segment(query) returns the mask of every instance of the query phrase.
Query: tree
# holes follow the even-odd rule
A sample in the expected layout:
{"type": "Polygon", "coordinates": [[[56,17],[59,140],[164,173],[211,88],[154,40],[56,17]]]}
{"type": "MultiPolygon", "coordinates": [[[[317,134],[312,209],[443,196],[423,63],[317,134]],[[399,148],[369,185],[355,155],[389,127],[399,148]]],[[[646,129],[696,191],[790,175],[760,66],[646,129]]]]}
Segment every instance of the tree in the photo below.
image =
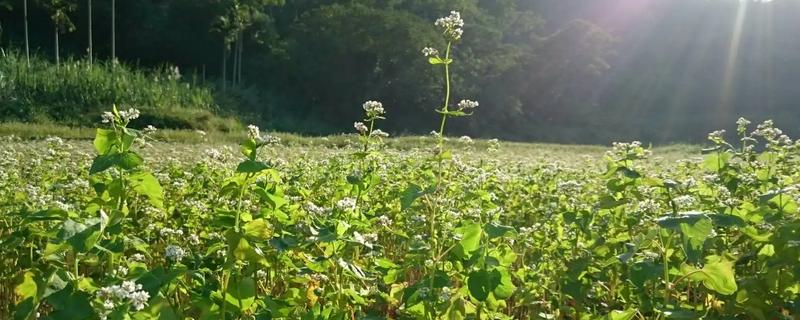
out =
{"type": "Polygon", "coordinates": [[[112,65],[116,63],[116,0],[111,0],[111,49],[112,65]]]}
{"type": "Polygon", "coordinates": [[[242,70],[245,32],[252,26],[258,22],[268,19],[266,8],[272,6],[279,6],[284,4],[286,0],[220,0],[224,11],[218,18],[214,25],[213,29],[223,35],[222,79],[224,91],[227,86],[227,66],[228,56],[232,45],[234,45],[233,60],[233,70],[231,80],[234,85],[240,85],[242,81],[242,70]]]}
{"type": "Polygon", "coordinates": [[[88,28],[87,26],[88,34],[88,56],[89,64],[93,64],[93,48],[92,25],[92,0],[87,0],[88,20],[88,28]]]}
{"type": "MultiPolygon", "coordinates": [[[[7,1],[0,1],[0,9],[12,10],[11,4],[7,1]]],[[[0,48],[2,47],[2,43],[3,27],[2,21],[0,21],[0,48]]]]}
{"type": "Polygon", "coordinates": [[[50,0],[44,5],[50,12],[50,17],[53,23],[54,28],[55,54],[56,64],[60,65],[59,35],[68,32],[72,32],[76,29],[68,14],[75,11],[77,7],[76,4],[68,0],[50,0]]]}
{"type": "Polygon", "coordinates": [[[26,63],[29,68],[30,66],[30,51],[29,40],[28,17],[28,0],[23,0],[23,4],[24,26],[25,49],[26,60],[26,63]]]}

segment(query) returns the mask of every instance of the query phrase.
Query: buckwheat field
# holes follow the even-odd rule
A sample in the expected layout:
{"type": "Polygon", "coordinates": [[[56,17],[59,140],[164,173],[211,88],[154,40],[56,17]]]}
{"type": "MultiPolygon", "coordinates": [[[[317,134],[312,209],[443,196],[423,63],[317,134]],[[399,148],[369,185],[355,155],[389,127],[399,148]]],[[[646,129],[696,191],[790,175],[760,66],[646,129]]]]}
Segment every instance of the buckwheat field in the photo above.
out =
{"type": "Polygon", "coordinates": [[[93,140],[1,138],[0,156],[0,319],[611,319],[796,319],[800,313],[800,223],[798,219],[800,146],[768,121],[755,125],[741,118],[733,133],[711,132],[706,147],[652,148],[639,142],[615,143],[610,148],[538,146],[447,136],[447,123],[482,112],[479,102],[451,97],[452,44],[462,38],[463,19],[455,12],[435,22],[448,46],[424,49],[422,53],[446,83],[443,103],[436,111],[441,122],[428,137],[391,139],[379,126],[393,111],[378,100],[362,104],[363,118],[353,124],[354,133],[343,137],[309,139],[307,144],[283,140],[250,125],[239,144],[209,141],[191,144],[160,141],[159,130],[145,123],[136,109],[111,107],[102,115],[93,140]]]}

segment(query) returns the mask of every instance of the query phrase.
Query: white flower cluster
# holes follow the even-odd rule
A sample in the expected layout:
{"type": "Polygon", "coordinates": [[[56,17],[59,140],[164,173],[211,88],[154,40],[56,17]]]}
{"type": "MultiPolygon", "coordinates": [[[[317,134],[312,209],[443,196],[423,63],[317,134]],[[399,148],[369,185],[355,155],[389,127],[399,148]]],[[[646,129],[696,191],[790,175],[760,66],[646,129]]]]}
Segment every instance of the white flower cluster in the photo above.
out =
{"type": "Polygon", "coordinates": [[[138,262],[143,262],[145,261],[145,257],[143,254],[139,253],[134,253],[136,254],[131,255],[130,259],[133,261],[138,262]]]}
{"type": "Polygon", "coordinates": [[[311,202],[308,202],[304,207],[308,213],[319,215],[326,213],[326,211],[324,208],[320,207],[315,204],[311,202]]]}
{"type": "Polygon", "coordinates": [[[656,201],[652,199],[646,199],[644,200],[639,202],[638,205],[640,211],[647,213],[658,213],[661,209],[661,205],[656,201]]]}
{"type": "Polygon", "coordinates": [[[612,143],[612,150],[607,152],[607,155],[611,157],[618,157],[624,159],[628,158],[637,159],[645,159],[652,155],[652,151],[644,148],[642,143],[639,141],[634,141],[629,143],[615,142],[612,143]]]}
{"type": "Polygon", "coordinates": [[[143,129],[144,133],[147,134],[152,134],[156,132],[157,130],[158,129],[151,125],[149,125],[143,129]]]}
{"type": "Polygon", "coordinates": [[[364,134],[369,130],[367,126],[362,122],[355,122],[354,125],[354,129],[355,127],[356,131],[362,134],[364,134]]]}
{"type": "Polygon", "coordinates": [[[674,197],[673,202],[675,206],[682,210],[686,210],[691,208],[691,207],[695,205],[696,201],[694,197],[690,195],[684,195],[682,196],[674,197]]]}
{"type": "Polygon", "coordinates": [[[744,118],[740,118],[736,121],[737,127],[737,131],[741,134],[745,133],[747,130],[747,126],[751,124],[752,123],[748,120],[744,118]]]}
{"type": "Polygon", "coordinates": [[[460,142],[466,144],[473,144],[473,139],[471,137],[464,135],[465,136],[461,136],[459,139],[460,142]]]}
{"type": "Polygon", "coordinates": [[[460,110],[469,110],[477,108],[480,104],[476,101],[466,100],[461,100],[458,104],[459,111],[460,110]]]}
{"type": "Polygon", "coordinates": [[[353,198],[343,198],[336,203],[336,207],[340,210],[344,211],[348,211],[355,210],[356,206],[356,200],[353,198]]]}
{"type": "Polygon", "coordinates": [[[105,123],[110,123],[114,121],[115,117],[113,113],[108,111],[106,111],[101,115],[102,119],[102,122],[105,123]]]}
{"type": "Polygon", "coordinates": [[[209,148],[211,149],[206,149],[204,152],[205,156],[211,159],[221,161],[225,160],[225,156],[221,150],[214,148],[209,148]]]}
{"type": "Polygon", "coordinates": [[[102,305],[103,309],[100,313],[101,319],[105,319],[118,305],[128,303],[138,312],[146,307],[150,298],[149,293],[142,290],[142,285],[131,281],[125,281],[120,285],[115,285],[99,289],[96,294],[99,299],[103,301],[102,305]]]}
{"type": "Polygon", "coordinates": [[[169,80],[176,81],[181,79],[181,74],[178,66],[173,66],[175,67],[169,67],[167,70],[167,77],[169,80]]]}
{"type": "Polygon", "coordinates": [[[372,138],[372,136],[380,138],[388,138],[389,136],[389,134],[379,129],[378,129],[371,131],[370,135],[372,138]]]}
{"type": "Polygon", "coordinates": [[[159,232],[162,237],[164,237],[177,236],[175,237],[183,236],[184,232],[182,230],[178,229],[173,229],[168,227],[164,227],[159,232]]]}
{"type": "Polygon", "coordinates": [[[353,235],[353,240],[358,243],[370,249],[373,249],[374,245],[372,243],[377,242],[378,238],[377,234],[373,233],[366,234],[362,234],[356,231],[355,231],[353,235]]]}
{"type": "Polygon", "coordinates": [[[708,134],[708,139],[716,144],[723,144],[725,141],[724,136],[726,132],[726,130],[718,130],[708,134]]]}
{"type": "Polygon", "coordinates": [[[130,108],[127,110],[119,111],[120,118],[121,118],[123,122],[128,122],[135,119],[139,118],[140,114],[140,112],[138,109],[130,108]]]}
{"type": "Polygon", "coordinates": [[[382,226],[386,226],[387,227],[392,225],[393,221],[391,218],[386,215],[381,215],[383,216],[378,217],[378,224],[382,226]]]}
{"type": "Polygon", "coordinates": [[[260,142],[264,144],[271,145],[279,144],[281,143],[281,139],[278,137],[271,135],[267,135],[261,139],[260,142]]]}
{"type": "Polygon", "coordinates": [[[362,106],[367,115],[367,118],[373,118],[381,116],[385,114],[385,110],[381,102],[375,101],[369,100],[371,101],[366,101],[362,106]]]}
{"type": "Polygon", "coordinates": [[[258,141],[261,138],[260,131],[259,127],[255,125],[251,124],[247,126],[248,132],[248,136],[250,139],[258,141]]]}
{"type": "Polygon", "coordinates": [[[189,243],[192,245],[196,246],[200,244],[202,242],[197,234],[192,234],[190,235],[189,236],[189,243]]]}
{"type": "Polygon", "coordinates": [[[499,152],[500,146],[500,142],[498,139],[494,138],[488,141],[489,145],[489,147],[487,151],[490,153],[495,153],[499,152]]]}
{"type": "Polygon", "coordinates": [[[422,54],[427,57],[434,57],[439,55],[439,51],[437,49],[429,47],[426,47],[422,49],[422,54]]]}
{"type": "Polygon", "coordinates": [[[435,25],[444,29],[445,35],[451,40],[458,40],[462,38],[463,32],[462,27],[464,26],[464,22],[460,15],[459,11],[451,11],[449,16],[440,18],[436,20],[435,25]]]}
{"type": "Polygon", "coordinates": [[[182,260],[186,255],[186,254],[185,250],[178,246],[172,245],[170,245],[166,247],[165,251],[165,255],[168,260],[174,262],[178,262],[182,260]]]}

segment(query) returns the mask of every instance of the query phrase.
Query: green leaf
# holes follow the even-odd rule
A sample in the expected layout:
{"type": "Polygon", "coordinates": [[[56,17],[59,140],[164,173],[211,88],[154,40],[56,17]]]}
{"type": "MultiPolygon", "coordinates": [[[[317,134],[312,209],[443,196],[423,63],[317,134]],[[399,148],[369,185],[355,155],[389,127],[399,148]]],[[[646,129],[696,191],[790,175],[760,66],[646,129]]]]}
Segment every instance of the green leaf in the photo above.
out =
{"type": "Polygon", "coordinates": [[[252,246],[243,235],[232,230],[230,230],[226,235],[229,251],[228,255],[234,257],[238,260],[247,261],[257,264],[262,264],[266,263],[266,259],[262,256],[258,254],[252,246]]]}
{"type": "Polygon", "coordinates": [[[117,141],[116,133],[112,130],[97,128],[96,135],[93,143],[95,149],[98,154],[103,155],[109,154],[111,152],[117,141]]]}
{"type": "Polygon", "coordinates": [[[129,179],[131,187],[135,192],[148,198],[150,204],[157,208],[163,208],[164,206],[163,202],[164,198],[162,188],[160,184],[154,176],[148,172],[140,171],[130,175],[129,179]]]}
{"type": "Polygon", "coordinates": [[[144,161],[142,157],[135,153],[131,151],[127,151],[127,152],[117,155],[116,165],[125,170],[131,170],[136,168],[140,166],[144,161]]]}
{"type": "Polygon", "coordinates": [[[493,291],[495,298],[500,299],[506,299],[511,297],[516,289],[515,285],[513,284],[511,276],[509,272],[504,268],[499,268],[492,271],[493,275],[499,275],[499,281],[497,285],[493,291]]]}
{"type": "Polygon", "coordinates": [[[271,166],[264,162],[252,160],[247,160],[240,163],[237,167],[236,172],[239,173],[256,173],[271,168],[271,166]]]}
{"type": "Polygon", "coordinates": [[[628,320],[633,319],[637,312],[637,309],[629,309],[627,310],[621,311],[615,310],[608,314],[607,320],[628,320]]]}
{"type": "Polygon", "coordinates": [[[495,223],[488,223],[484,225],[484,229],[489,239],[493,239],[504,236],[507,233],[516,231],[513,227],[500,225],[495,223]]]}
{"type": "Polygon", "coordinates": [[[96,157],[93,161],[91,165],[89,174],[94,174],[105,171],[115,165],[118,161],[118,157],[114,154],[108,155],[101,155],[96,157]]]}
{"type": "Polygon", "coordinates": [[[251,307],[255,301],[256,289],[256,283],[251,277],[244,277],[238,281],[232,281],[230,282],[226,291],[225,300],[227,303],[243,313],[251,307]]]}
{"type": "Polygon", "coordinates": [[[773,244],[766,244],[759,250],[758,255],[760,257],[770,257],[774,255],[775,253],[775,249],[773,244]]]}
{"type": "Polygon", "coordinates": [[[730,295],[736,292],[737,286],[733,268],[733,262],[725,259],[719,256],[707,256],[705,264],[701,270],[685,264],[681,266],[682,273],[689,279],[702,282],[705,287],[724,295],[730,295]]]}
{"type": "Polygon", "coordinates": [[[24,216],[24,220],[28,222],[39,221],[60,221],[64,220],[68,218],[68,212],[60,209],[49,209],[35,212],[24,216]]]}
{"type": "Polygon", "coordinates": [[[87,252],[92,249],[99,239],[103,231],[103,227],[101,223],[97,223],[85,229],[80,232],[69,238],[67,242],[75,251],[80,252],[87,252]]]}
{"type": "Polygon", "coordinates": [[[93,310],[90,304],[90,296],[86,293],[74,290],[73,285],[69,285],[62,290],[53,294],[47,298],[47,303],[54,309],[49,315],[49,319],[70,320],[76,320],[91,319],[91,315],[93,315],[93,310]]]}
{"type": "Polygon", "coordinates": [[[269,226],[267,222],[262,219],[257,219],[246,223],[243,227],[244,233],[249,239],[257,241],[265,241],[269,240],[272,236],[272,231],[269,226]]]}
{"type": "Polygon", "coordinates": [[[701,256],[703,247],[705,242],[713,233],[713,226],[712,221],[707,214],[700,212],[684,212],[676,216],[670,216],[658,219],[658,224],[664,228],[676,230],[680,231],[682,235],[683,247],[689,261],[692,262],[698,262],[701,256]]]}
{"type": "Polygon", "coordinates": [[[255,161],[257,155],[257,151],[258,145],[256,141],[252,139],[248,139],[240,144],[240,149],[241,153],[251,161],[255,161]]]}
{"type": "Polygon", "coordinates": [[[497,285],[489,271],[483,270],[478,270],[480,271],[475,271],[469,274],[467,282],[470,295],[474,298],[479,301],[486,301],[489,295],[494,289],[497,285]]]}
{"type": "Polygon", "coordinates": [[[30,271],[26,271],[22,276],[22,281],[15,287],[14,292],[20,299],[15,308],[14,319],[17,320],[27,319],[31,317],[32,313],[38,308],[39,298],[39,286],[35,279],[36,275],[30,271]]]}
{"type": "Polygon", "coordinates": [[[424,190],[419,186],[414,184],[411,184],[403,191],[401,199],[401,210],[404,210],[411,207],[411,206],[415,200],[429,193],[428,191],[424,190]]]}
{"type": "Polygon", "coordinates": [[[433,65],[444,64],[446,63],[446,61],[438,57],[429,57],[428,62],[433,65]]]}
{"type": "Polygon", "coordinates": [[[485,301],[489,298],[489,294],[493,293],[495,299],[505,299],[511,297],[516,288],[513,284],[510,275],[506,269],[501,268],[490,270],[480,270],[471,272],[468,277],[467,282],[468,288],[471,296],[479,301],[485,301]]]}
{"type": "Polygon", "coordinates": [[[731,153],[713,153],[706,156],[703,163],[703,167],[708,170],[717,172],[726,167],[732,157],[731,153]]]}
{"type": "Polygon", "coordinates": [[[466,225],[459,228],[456,232],[461,235],[461,239],[458,246],[459,252],[462,257],[469,257],[473,251],[476,251],[480,246],[481,237],[483,232],[480,224],[475,223],[471,223],[466,225]]]}

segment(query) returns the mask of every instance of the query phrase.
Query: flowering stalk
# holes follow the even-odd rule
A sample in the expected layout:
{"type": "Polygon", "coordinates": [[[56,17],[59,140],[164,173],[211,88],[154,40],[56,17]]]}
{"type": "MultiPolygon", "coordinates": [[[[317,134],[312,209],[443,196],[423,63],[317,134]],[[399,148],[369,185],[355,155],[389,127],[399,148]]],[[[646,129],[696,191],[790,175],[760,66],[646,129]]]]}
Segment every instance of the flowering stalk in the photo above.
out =
{"type": "MultiPolygon", "coordinates": [[[[444,165],[445,156],[444,143],[445,126],[449,117],[469,116],[468,111],[478,106],[478,103],[470,100],[463,100],[457,105],[457,109],[451,110],[450,106],[451,94],[450,65],[453,61],[451,57],[453,44],[460,40],[463,33],[464,22],[461,18],[460,13],[456,11],[451,11],[450,15],[439,19],[435,22],[435,26],[442,28],[447,44],[444,57],[440,57],[438,49],[427,47],[422,50],[423,55],[427,57],[431,65],[444,65],[444,76],[445,86],[444,103],[441,108],[436,111],[442,115],[439,129],[436,133],[438,140],[436,152],[436,159],[438,163],[434,192],[437,196],[441,192],[445,174],[444,165]]],[[[431,268],[427,292],[432,292],[435,288],[434,280],[442,254],[442,249],[437,238],[436,227],[438,205],[438,200],[434,199],[430,206],[429,223],[429,235],[432,246],[430,263],[425,262],[426,268],[431,268]]],[[[433,301],[426,308],[427,317],[434,319],[438,317],[433,301]]]]}

